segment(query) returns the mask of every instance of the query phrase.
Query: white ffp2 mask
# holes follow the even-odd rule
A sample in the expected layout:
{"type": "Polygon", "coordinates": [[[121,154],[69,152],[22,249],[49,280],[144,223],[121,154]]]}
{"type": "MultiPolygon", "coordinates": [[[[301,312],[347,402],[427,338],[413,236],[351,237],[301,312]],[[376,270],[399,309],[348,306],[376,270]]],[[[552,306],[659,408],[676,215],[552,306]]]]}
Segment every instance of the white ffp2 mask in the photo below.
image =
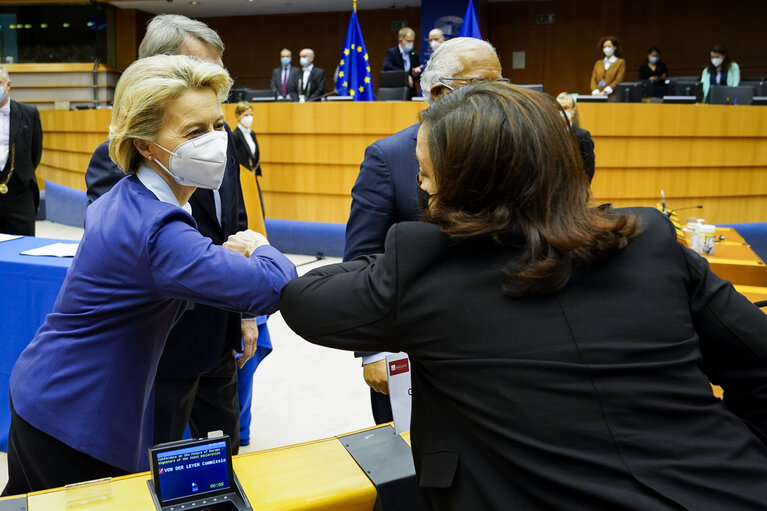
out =
{"type": "Polygon", "coordinates": [[[156,143],[157,146],[170,154],[168,169],[159,160],[154,159],[178,184],[208,189],[218,189],[223,181],[227,160],[228,136],[225,131],[212,131],[206,134],[184,142],[171,151],[156,143]]]}

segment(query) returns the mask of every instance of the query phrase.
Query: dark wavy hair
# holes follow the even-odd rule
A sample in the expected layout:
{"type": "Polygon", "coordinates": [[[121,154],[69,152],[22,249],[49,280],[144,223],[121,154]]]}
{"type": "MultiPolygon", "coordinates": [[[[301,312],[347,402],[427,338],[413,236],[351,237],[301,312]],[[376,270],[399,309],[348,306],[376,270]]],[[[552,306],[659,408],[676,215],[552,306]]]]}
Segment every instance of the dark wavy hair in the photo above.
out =
{"type": "Polygon", "coordinates": [[[722,68],[726,71],[729,71],[732,63],[729,54],[724,46],[720,44],[716,44],[712,46],[707,55],[707,66],[706,66],[710,74],[716,73],[716,67],[711,63],[710,58],[710,53],[713,52],[718,53],[724,55],[724,59],[722,64],[722,68]]]}
{"type": "Polygon", "coordinates": [[[599,261],[621,250],[639,232],[638,217],[589,208],[589,186],[577,145],[561,108],[551,96],[497,82],[486,82],[463,87],[446,95],[420,114],[438,188],[423,219],[438,225],[444,233],[455,238],[490,236],[498,243],[522,244],[521,254],[502,265],[506,279],[502,290],[509,296],[555,292],[568,283],[574,264],[599,261]]]}
{"type": "Polygon", "coordinates": [[[606,41],[610,41],[614,45],[615,49],[614,55],[617,57],[622,57],[622,48],[620,42],[617,37],[609,35],[610,36],[605,36],[601,37],[598,43],[598,48],[601,56],[604,57],[603,50],[603,46],[606,41]]]}

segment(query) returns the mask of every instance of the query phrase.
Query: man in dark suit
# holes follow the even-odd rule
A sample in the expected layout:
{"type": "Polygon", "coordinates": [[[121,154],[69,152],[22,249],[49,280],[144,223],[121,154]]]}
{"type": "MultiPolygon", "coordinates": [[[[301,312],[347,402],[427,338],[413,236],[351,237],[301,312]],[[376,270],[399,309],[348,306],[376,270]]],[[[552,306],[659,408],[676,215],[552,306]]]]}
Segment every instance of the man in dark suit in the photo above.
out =
{"type": "Polygon", "coordinates": [[[324,93],[325,85],[325,71],[313,65],[315,55],[312,49],[306,48],[300,51],[300,57],[301,71],[299,75],[298,88],[299,99],[303,98],[305,102],[315,101],[321,99],[324,93]]]}
{"type": "MultiPolygon", "coordinates": [[[[352,192],[351,213],[346,227],[345,262],[361,256],[383,252],[386,233],[393,224],[404,221],[417,220],[420,214],[417,198],[417,184],[418,164],[415,154],[416,138],[419,123],[374,143],[368,147],[352,192]]],[[[455,38],[444,43],[434,52],[429,66],[421,78],[421,83],[427,103],[431,103],[452,89],[471,82],[459,79],[497,79],[501,77],[501,66],[493,47],[486,42],[471,38],[455,38]],[[457,59],[462,65],[464,70],[452,76],[450,71],[457,59]],[[451,83],[446,85],[439,81],[441,77],[452,77],[451,83]]],[[[392,420],[385,361],[386,353],[356,353],[363,361],[363,376],[371,389],[371,402],[375,421],[379,424],[392,420]]]]}
{"type": "Polygon", "coordinates": [[[292,56],[292,52],[285,47],[280,53],[281,66],[273,70],[270,87],[273,95],[276,99],[284,99],[288,98],[294,101],[298,101],[298,81],[300,70],[296,67],[291,65],[292,56]]]}
{"type": "MultiPolygon", "coordinates": [[[[254,354],[260,328],[265,330],[266,324],[257,326],[255,319],[242,319],[239,314],[193,303],[170,332],[158,369],[155,384],[154,442],[158,443],[181,439],[187,423],[194,437],[204,436],[208,431],[221,430],[232,438],[233,451],[238,451],[240,437],[239,420],[240,411],[237,394],[237,370],[254,354]],[[241,350],[243,354],[236,362],[233,352],[241,350]]],[[[247,228],[247,220],[241,191],[236,147],[230,129],[225,125],[229,138],[226,172],[220,190],[196,189],[189,201],[199,232],[221,245],[230,235],[247,228]]],[[[159,53],[190,55],[222,66],[223,43],[217,34],[203,23],[179,15],[162,15],[154,18],[148,25],[146,35],[139,48],[139,57],[143,58],[159,53]]],[[[94,200],[107,191],[125,175],[109,158],[107,141],[94,152],[86,174],[89,199],[94,200]]]]}
{"type": "Polygon", "coordinates": [[[423,67],[420,62],[419,54],[414,51],[415,32],[410,27],[406,27],[399,30],[398,35],[398,45],[387,50],[383,66],[383,71],[400,70],[404,70],[408,72],[408,83],[409,91],[408,98],[415,96],[416,89],[415,84],[419,80],[423,67]]]}
{"type": "Polygon", "coordinates": [[[8,94],[11,87],[11,81],[5,66],[0,66],[0,170],[0,229],[2,233],[34,236],[36,214],[39,203],[39,192],[35,172],[41,158],[42,148],[42,130],[39,114],[36,107],[11,100],[8,94]]]}

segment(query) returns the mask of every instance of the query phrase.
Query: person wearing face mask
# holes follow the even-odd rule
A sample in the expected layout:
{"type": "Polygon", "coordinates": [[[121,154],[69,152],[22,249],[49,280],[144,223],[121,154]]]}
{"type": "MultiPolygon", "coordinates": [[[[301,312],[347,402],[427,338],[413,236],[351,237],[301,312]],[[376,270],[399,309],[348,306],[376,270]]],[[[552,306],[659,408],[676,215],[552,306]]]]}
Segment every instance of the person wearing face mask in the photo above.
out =
{"type": "Polygon", "coordinates": [[[598,47],[602,53],[603,57],[595,62],[590,82],[592,95],[597,95],[608,96],[614,93],[618,83],[622,82],[625,74],[626,66],[626,62],[621,56],[621,49],[620,44],[617,38],[613,36],[605,36],[600,39],[598,47]]]}
{"type": "Polygon", "coordinates": [[[429,44],[433,53],[436,50],[441,44],[445,42],[444,34],[442,30],[438,28],[434,28],[429,32],[428,36],[429,44]]]}
{"type": "Polygon", "coordinates": [[[270,87],[273,95],[276,99],[290,99],[294,101],[298,101],[298,78],[301,71],[296,67],[291,65],[292,57],[292,53],[288,48],[283,48],[280,53],[280,61],[281,65],[273,70],[270,87]]]}
{"type": "Polygon", "coordinates": [[[402,70],[408,72],[408,85],[409,89],[408,98],[409,99],[415,96],[416,90],[415,86],[420,77],[423,67],[420,62],[420,57],[418,53],[414,51],[415,32],[410,27],[404,27],[398,31],[398,45],[387,50],[383,66],[383,71],[402,70]]]}
{"type": "Polygon", "coordinates": [[[322,98],[325,90],[325,71],[315,66],[314,61],[315,55],[313,49],[305,48],[300,51],[300,58],[301,72],[298,79],[298,93],[300,102],[309,102],[318,100],[322,98]]]}
{"type": "Polygon", "coordinates": [[[127,68],[116,85],[110,130],[109,155],[129,175],[87,208],[85,232],[52,311],[18,359],[10,376],[11,418],[8,455],[9,480],[3,494],[17,494],[148,469],[148,448],[153,444],[153,398],[156,372],[170,329],[192,302],[256,315],[276,312],[281,286],[297,275],[293,264],[269,244],[265,237],[249,231],[222,248],[198,232],[188,201],[197,188],[215,189],[221,185],[226,170],[228,141],[221,106],[233,81],[222,67],[187,56],[159,55],[138,60],[127,68]]]}
{"type": "Polygon", "coordinates": [[[576,100],[574,96],[566,92],[562,92],[555,98],[562,108],[569,122],[578,145],[585,172],[590,184],[592,180],[595,172],[595,162],[594,143],[590,135],[590,132],[580,127],[580,119],[578,113],[576,100]]]}
{"type": "Polygon", "coordinates": [[[703,71],[701,77],[704,95],[704,102],[707,101],[710,88],[713,85],[738,86],[740,83],[740,71],[739,66],[736,62],[732,61],[725,47],[720,44],[716,44],[709,50],[709,61],[703,71]]]}
{"type": "Polygon", "coordinates": [[[253,120],[253,110],[249,103],[243,101],[236,104],[235,109],[235,117],[238,123],[236,128],[232,134],[236,145],[239,164],[243,166],[254,173],[255,181],[259,199],[261,206],[261,213],[265,218],[262,196],[258,177],[262,175],[260,164],[260,152],[255,132],[251,128],[253,120]]]}
{"type": "Polygon", "coordinates": [[[0,66],[0,233],[34,236],[36,215],[39,202],[39,193],[35,171],[41,159],[43,134],[39,114],[36,107],[14,101],[9,96],[11,82],[6,66],[0,66]]]}
{"type": "Polygon", "coordinates": [[[660,60],[661,51],[657,46],[649,47],[645,61],[639,69],[639,80],[648,80],[651,84],[652,97],[663,97],[666,91],[665,80],[668,76],[668,70],[666,64],[660,60]]]}
{"type": "MultiPolygon", "coordinates": [[[[253,368],[272,348],[265,316],[256,318],[197,303],[184,314],[171,331],[158,367],[155,383],[154,443],[181,440],[187,425],[195,437],[205,436],[208,431],[221,430],[232,438],[233,453],[249,442],[249,406],[245,407],[238,398],[238,369],[247,365],[253,368]],[[235,360],[235,352],[243,355],[235,360]]],[[[189,199],[193,217],[201,234],[220,246],[229,236],[247,228],[249,222],[243,198],[235,137],[225,123],[224,128],[229,134],[226,170],[220,187],[214,190],[198,188],[189,199]]],[[[224,46],[218,34],[204,23],[179,15],[158,15],[148,23],[146,34],[139,47],[139,59],[158,54],[178,54],[187,55],[221,66],[224,46]]],[[[114,187],[126,175],[109,156],[109,141],[99,146],[94,152],[85,175],[89,199],[94,201],[114,187]]]]}
{"type": "MultiPolygon", "coordinates": [[[[350,261],[363,256],[382,252],[387,231],[394,223],[416,220],[420,217],[428,198],[416,184],[418,165],[415,155],[416,140],[419,124],[415,124],[367,146],[352,193],[351,209],[345,233],[344,261],[350,261]]],[[[426,103],[432,104],[455,89],[477,81],[502,79],[502,67],[495,50],[488,42],[466,37],[457,37],[444,42],[434,53],[420,80],[426,103]]],[[[370,387],[373,420],[378,424],[392,421],[392,413],[389,399],[385,360],[386,353],[359,352],[354,355],[362,360],[363,378],[370,387]]]]}

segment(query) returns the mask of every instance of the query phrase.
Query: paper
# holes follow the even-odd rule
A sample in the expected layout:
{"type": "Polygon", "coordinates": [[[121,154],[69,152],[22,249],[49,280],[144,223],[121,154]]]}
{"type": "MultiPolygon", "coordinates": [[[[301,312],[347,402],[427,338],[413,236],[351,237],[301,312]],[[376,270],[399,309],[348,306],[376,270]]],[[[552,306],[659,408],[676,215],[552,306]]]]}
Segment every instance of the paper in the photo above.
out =
{"type": "Polygon", "coordinates": [[[76,243],[56,243],[20,252],[21,255],[40,256],[71,257],[74,257],[77,250],[78,244],[76,243]]]}
{"type": "Polygon", "coordinates": [[[386,356],[389,394],[395,426],[395,432],[399,434],[410,430],[412,394],[410,364],[407,354],[403,353],[399,353],[386,356]]]}
{"type": "Polygon", "coordinates": [[[4,234],[0,233],[0,242],[8,241],[16,239],[23,237],[19,235],[14,235],[4,234]]]}

